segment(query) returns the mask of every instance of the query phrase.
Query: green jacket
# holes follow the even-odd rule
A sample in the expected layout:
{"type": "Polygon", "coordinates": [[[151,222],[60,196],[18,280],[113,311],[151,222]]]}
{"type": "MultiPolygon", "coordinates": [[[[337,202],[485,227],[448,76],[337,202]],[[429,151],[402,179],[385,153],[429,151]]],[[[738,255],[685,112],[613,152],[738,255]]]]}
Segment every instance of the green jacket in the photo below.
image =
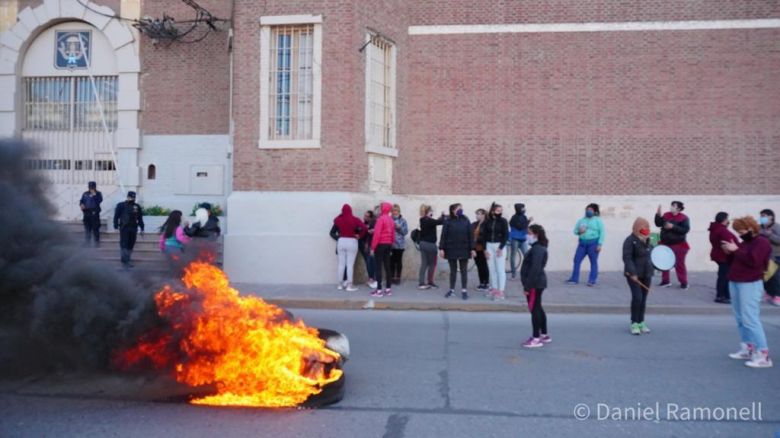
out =
{"type": "Polygon", "coordinates": [[[592,218],[582,217],[576,224],[573,231],[575,235],[579,236],[581,241],[592,240],[598,240],[598,245],[602,245],[605,238],[604,226],[601,218],[597,216],[593,216],[592,218]],[[579,229],[581,225],[585,225],[586,229],[585,234],[579,234],[579,229]]]}

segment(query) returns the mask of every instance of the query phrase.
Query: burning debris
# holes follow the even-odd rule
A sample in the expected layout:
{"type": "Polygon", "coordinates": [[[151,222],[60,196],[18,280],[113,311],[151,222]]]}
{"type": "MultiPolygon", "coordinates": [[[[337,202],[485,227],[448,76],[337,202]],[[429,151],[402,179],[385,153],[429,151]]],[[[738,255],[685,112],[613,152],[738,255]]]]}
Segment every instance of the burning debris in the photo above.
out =
{"type": "Polygon", "coordinates": [[[40,176],[25,170],[24,162],[32,157],[29,147],[19,142],[0,141],[0,277],[0,370],[6,375],[72,370],[153,372],[154,377],[172,373],[177,381],[192,388],[193,404],[278,407],[285,406],[316,406],[340,400],[343,395],[344,376],[342,366],[349,352],[349,343],[340,333],[307,327],[284,310],[255,297],[242,297],[231,287],[225,274],[207,261],[189,263],[181,281],[162,286],[145,278],[135,280],[93,260],[68,238],[62,226],[48,219],[52,210],[45,197],[48,185],[40,176]]]}
{"type": "Polygon", "coordinates": [[[257,297],[241,297],[237,290],[230,287],[226,275],[215,266],[201,262],[195,262],[186,267],[183,282],[187,289],[179,292],[167,286],[155,295],[157,313],[165,324],[141,336],[138,343],[118,353],[115,359],[116,367],[126,370],[151,366],[155,368],[172,370],[177,381],[193,387],[211,385],[216,388],[216,394],[190,400],[195,404],[231,406],[276,407],[296,406],[321,393],[326,386],[342,379],[342,357],[327,347],[317,330],[304,325],[302,321],[292,321],[283,309],[269,304],[257,297]]]}

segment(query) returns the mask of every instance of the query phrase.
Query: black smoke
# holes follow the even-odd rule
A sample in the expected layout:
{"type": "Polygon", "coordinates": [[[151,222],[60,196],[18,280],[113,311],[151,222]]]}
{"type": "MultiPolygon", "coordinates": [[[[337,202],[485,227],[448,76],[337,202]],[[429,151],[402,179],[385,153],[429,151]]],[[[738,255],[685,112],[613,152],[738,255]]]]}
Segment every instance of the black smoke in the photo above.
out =
{"type": "Polygon", "coordinates": [[[149,279],[138,280],[96,260],[71,239],[64,226],[50,219],[54,209],[44,196],[50,188],[42,177],[25,169],[25,162],[34,156],[30,146],[18,141],[0,141],[0,368],[4,373],[81,369],[109,369],[111,361],[111,353],[118,347],[132,342],[138,334],[157,324],[152,297],[160,285],[149,279]]]}

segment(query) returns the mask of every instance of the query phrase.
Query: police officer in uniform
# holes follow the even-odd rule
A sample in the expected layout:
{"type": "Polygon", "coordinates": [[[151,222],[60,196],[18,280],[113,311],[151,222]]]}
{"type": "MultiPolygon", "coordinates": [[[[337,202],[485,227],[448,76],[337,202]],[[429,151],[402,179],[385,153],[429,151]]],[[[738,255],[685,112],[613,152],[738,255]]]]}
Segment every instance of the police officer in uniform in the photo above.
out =
{"type": "Polygon", "coordinates": [[[99,246],[100,238],[100,230],[101,224],[100,220],[101,204],[103,200],[102,193],[96,189],[96,182],[91,180],[88,184],[88,191],[83,193],[79,203],[80,208],[83,213],[83,221],[85,232],[85,244],[89,245],[92,237],[94,237],[95,246],[99,246]]]}
{"type": "Polygon", "coordinates": [[[125,268],[129,268],[133,266],[130,262],[131,256],[136,240],[139,227],[142,234],[144,231],[143,215],[141,207],[135,203],[136,195],[135,191],[129,191],[127,195],[126,201],[118,203],[115,209],[113,224],[115,230],[120,230],[120,248],[121,262],[125,268]]]}

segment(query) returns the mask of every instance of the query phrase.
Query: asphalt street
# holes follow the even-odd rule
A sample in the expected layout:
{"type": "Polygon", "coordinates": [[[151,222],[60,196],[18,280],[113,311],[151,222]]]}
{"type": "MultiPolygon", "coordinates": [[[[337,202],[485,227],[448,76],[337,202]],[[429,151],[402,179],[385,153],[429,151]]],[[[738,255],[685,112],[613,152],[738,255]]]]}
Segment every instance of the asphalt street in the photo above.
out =
{"type": "MultiPolygon", "coordinates": [[[[628,335],[628,315],[554,314],[547,316],[553,343],[540,349],[524,350],[519,345],[530,333],[529,314],[491,313],[297,310],[293,312],[311,325],[336,329],[350,336],[352,355],[346,366],[347,392],[343,402],[320,410],[263,410],[243,408],[215,408],[89,391],[89,379],[80,381],[81,390],[54,390],[43,381],[15,384],[6,381],[0,387],[0,437],[55,436],[231,437],[235,436],[314,437],[391,437],[624,436],[729,437],[775,436],[780,427],[780,362],[772,369],[753,370],[727,356],[739,343],[733,319],[727,316],[647,316],[652,333],[638,337],[628,335]]],[[[763,318],[771,347],[780,348],[780,317],[772,315],[763,318]]]]}

